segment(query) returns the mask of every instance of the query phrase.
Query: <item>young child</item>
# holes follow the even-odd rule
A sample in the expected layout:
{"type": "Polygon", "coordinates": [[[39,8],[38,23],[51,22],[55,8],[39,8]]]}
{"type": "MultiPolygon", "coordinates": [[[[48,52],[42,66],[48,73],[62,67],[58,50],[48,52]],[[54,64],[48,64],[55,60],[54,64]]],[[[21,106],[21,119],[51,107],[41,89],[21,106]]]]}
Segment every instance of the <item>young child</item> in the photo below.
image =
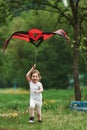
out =
{"type": "Polygon", "coordinates": [[[26,77],[26,78],[29,83],[30,89],[30,107],[29,111],[30,115],[30,120],[28,121],[32,123],[33,121],[34,123],[34,109],[36,108],[37,115],[38,121],[38,122],[42,122],[41,115],[42,100],[43,85],[42,84],[40,81],[41,78],[40,73],[37,69],[34,68],[36,68],[36,64],[34,64],[34,66],[27,72],[26,77]]]}

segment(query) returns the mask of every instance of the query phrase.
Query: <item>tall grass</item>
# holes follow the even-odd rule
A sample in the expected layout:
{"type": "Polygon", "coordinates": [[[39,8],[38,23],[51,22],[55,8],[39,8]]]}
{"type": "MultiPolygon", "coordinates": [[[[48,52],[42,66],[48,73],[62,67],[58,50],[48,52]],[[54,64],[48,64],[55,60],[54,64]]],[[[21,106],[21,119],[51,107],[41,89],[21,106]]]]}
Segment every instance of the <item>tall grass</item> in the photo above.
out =
{"type": "MultiPolygon", "coordinates": [[[[29,92],[25,92],[25,90],[24,89],[24,93],[18,90],[11,90],[13,91],[7,90],[0,90],[1,94],[0,92],[0,130],[87,130],[86,125],[87,127],[87,121],[86,123],[87,118],[87,114],[86,112],[74,111],[70,109],[70,102],[74,100],[74,93],[73,89],[65,90],[57,90],[53,89],[49,90],[44,90],[43,95],[43,101],[42,116],[43,122],[38,124],[36,114],[35,115],[35,123],[31,124],[28,122],[29,116],[29,92]]],[[[82,88],[82,98],[83,100],[87,100],[87,90],[86,88],[82,88]]]]}

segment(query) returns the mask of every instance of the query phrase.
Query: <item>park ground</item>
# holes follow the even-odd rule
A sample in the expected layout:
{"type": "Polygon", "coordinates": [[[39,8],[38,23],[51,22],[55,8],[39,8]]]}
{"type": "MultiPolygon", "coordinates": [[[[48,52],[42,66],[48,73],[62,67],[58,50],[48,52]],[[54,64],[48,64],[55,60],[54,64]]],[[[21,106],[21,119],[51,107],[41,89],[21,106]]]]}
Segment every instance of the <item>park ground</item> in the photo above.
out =
{"type": "MultiPolygon", "coordinates": [[[[71,110],[70,107],[70,103],[75,100],[74,97],[74,91],[73,89],[61,90],[50,89],[48,90],[44,90],[43,95],[43,101],[42,116],[43,122],[38,124],[36,114],[35,112],[35,121],[32,125],[28,122],[29,118],[29,90],[25,90],[20,88],[18,89],[0,89],[0,130],[55,130],[87,130],[87,112],[81,111],[71,110]]],[[[82,95],[82,100],[85,101],[87,100],[87,89],[86,87],[82,87],[81,89],[82,95]]]]}

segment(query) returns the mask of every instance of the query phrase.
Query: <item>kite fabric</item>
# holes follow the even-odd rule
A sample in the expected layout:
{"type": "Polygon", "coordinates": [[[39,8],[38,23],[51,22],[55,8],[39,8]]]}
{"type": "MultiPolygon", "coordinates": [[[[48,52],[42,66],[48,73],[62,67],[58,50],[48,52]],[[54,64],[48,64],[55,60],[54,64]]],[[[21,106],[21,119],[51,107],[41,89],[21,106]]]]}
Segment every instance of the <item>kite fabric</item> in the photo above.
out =
{"type": "Polygon", "coordinates": [[[19,39],[27,41],[25,42],[30,42],[31,43],[35,46],[38,47],[41,43],[42,42],[47,39],[57,34],[64,38],[69,42],[69,38],[64,30],[60,29],[54,32],[42,32],[41,30],[37,29],[32,29],[28,31],[19,31],[15,32],[5,41],[3,51],[4,52],[7,47],[9,43],[12,38],[16,38],[19,39]]]}

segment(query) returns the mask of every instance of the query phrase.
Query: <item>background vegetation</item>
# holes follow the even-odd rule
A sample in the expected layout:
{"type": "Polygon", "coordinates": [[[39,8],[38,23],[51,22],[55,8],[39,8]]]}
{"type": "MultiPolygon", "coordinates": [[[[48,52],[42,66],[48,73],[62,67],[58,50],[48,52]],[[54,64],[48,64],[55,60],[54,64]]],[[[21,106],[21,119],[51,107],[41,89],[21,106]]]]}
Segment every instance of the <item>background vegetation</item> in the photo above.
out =
{"type": "MultiPolygon", "coordinates": [[[[43,42],[39,48],[37,50],[37,67],[40,71],[42,76],[42,81],[44,85],[44,88],[62,88],[67,89],[70,85],[69,81],[73,78],[73,45],[74,41],[73,37],[74,33],[72,27],[64,18],[65,17],[60,17],[60,15],[54,7],[50,12],[51,6],[48,5],[49,4],[59,5],[59,7],[62,7],[63,11],[66,11],[66,14],[71,17],[72,15],[69,8],[66,8],[63,3],[64,2],[57,2],[49,0],[47,2],[47,6],[43,4],[42,6],[38,3],[39,1],[38,0],[34,2],[33,0],[29,2],[28,0],[24,1],[14,0],[16,1],[7,0],[8,4],[5,4],[5,1],[0,0],[0,16],[1,20],[0,27],[0,45],[1,51],[2,53],[3,44],[6,39],[14,32],[16,31],[25,30],[26,31],[32,28],[36,28],[40,29],[45,32],[51,31],[50,32],[56,31],[56,30],[61,28],[65,30],[69,36],[70,38],[71,43],[69,44],[63,39],[58,36],[50,38],[49,40],[43,42]]],[[[21,41],[17,39],[12,39],[5,53],[4,54],[0,53],[0,87],[4,88],[5,87],[20,87],[27,88],[28,85],[25,78],[25,75],[34,63],[35,53],[35,48],[31,43],[27,43],[23,41],[21,41]]],[[[79,72],[84,75],[83,82],[83,84],[85,80],[85,87],[87,84],[87,59],[86,61],[87,55],[87,51],[86,44],[87,38],[85,37],[87,33],[86,27],[87,25],[86,19],[85,19],[81,26],[85,29],[83,30],[85,35],[81,35],[82,38],[80,43],[79,50],[79,72]]],[[[84,16],[84,18],[82,14],[78,14],[84,19],[86,14],[85,1],[82,2],[81,1],[79,7],[83,7],[85,11],[84,16]]]]}

